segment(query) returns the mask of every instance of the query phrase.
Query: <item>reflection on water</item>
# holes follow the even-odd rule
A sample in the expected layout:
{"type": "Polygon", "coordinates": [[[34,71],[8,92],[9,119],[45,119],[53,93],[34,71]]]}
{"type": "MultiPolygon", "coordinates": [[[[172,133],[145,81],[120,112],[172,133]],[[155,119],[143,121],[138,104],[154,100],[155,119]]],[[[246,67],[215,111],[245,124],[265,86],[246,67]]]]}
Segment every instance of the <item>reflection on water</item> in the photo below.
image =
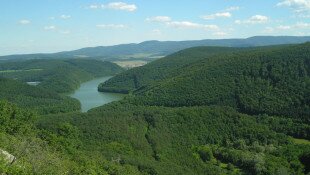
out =
{"type": "Polygon", "coordinates": [[[106,81],[112,77],[101,77],[103,78],[98,78],[81,84],[80,88],[78,89],[72,94],[70,96],[79,100],[81,103],[82,112],[86,112],[90,109],[115,101],[121,100],[124,96],[123,94],[107,93],[102,92],[98,92],[97,88],[99,84],[106,81]]]}
{"type": "Polygon", "coordinates": [[[27,82],[28,85],[36,86],[41,83],[39,82],[27,82]]]}

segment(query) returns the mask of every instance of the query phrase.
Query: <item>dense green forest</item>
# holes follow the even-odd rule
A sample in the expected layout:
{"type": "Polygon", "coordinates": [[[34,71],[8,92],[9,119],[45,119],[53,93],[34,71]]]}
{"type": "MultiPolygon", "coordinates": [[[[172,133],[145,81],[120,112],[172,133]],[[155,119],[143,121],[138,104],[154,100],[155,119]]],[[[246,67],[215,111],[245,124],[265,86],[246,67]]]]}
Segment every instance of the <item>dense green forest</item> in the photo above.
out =
{"type": "MultiPolygon", "coordinates": [[[[202,60],[206,60],[220,54],[228,55],[232,53],[249,51],[254,50],[264,49],[266,47],[252,48],[253,47],[245,48],[219,47],[216,47],[199,47],[191,48],[180,51],[158,60],[152,62],[144,66],[132,69],[125,72],[119,74],[103,84],[99,86],[99,91],[116,92],[127,93],[138,89],[156,82],[176,76],[183,72],[183,68],[187,68],[191,69],[189,65],[193,64],[202,60]]],[[[277,48],[282,46],[269,46],[268,48],[277,48]]]]}
{"type": "Polygon", "coordinates": [[[98,77],[114,75],[124,70],[122,68],[113,63],[94,60],[82,59],[71,59],[67,60],[35,60],[11,62],[5,62],[0,65],[0,99],[5,99],[21,107],[32,109],[40,114],[59,113],[71,112],[80,110],[80,105],[79,101],[62,94],[71,92],[79,87],[82,82],[98,77]],[[38,86],[31,86],[26,84],[26,82],[39,82],[38,86]]]}
{"type": "Polygon", "coordinates": [[[228,53],[234,51],[241,50],[245,50],[245,48],[235,48],[213,47],[200,47],[198,48],[193,48],[182,51],[176,53],[161,59],[155,61],[148,64],[144,66],[132,69],[120,74],[119,74],[103,84],[99,85],[99,91],[112,92],[127,93],[147,85],[179,74],[177,70],[188,65],[197,61],[198,60],[205,59],[219,53],[228,53]],[[196,53],[190,56],[186,55],[187,52],[192,53],[196,53]]]}
{"type": "MultiPolygon", "coordinates": [[[[115,102],[115,103],[94,109],[86,114],[59,115],[47,116],[39,121],[37,126],[41,129],[45,130],[47,135],[52,134],[59,134],[59,127],[64,123],[69,123],[75,126],[79,134],[79,140],[69,142],[78,145],[82,143],[79,148],[87,153],[101,155],[109,160],[116,161],[120,164],[128,164],[138,168],[140,172],[147,174],[284,174],[305,174],[305,166],[309,168],[305,161],[299,159],[309,160],[310,145],[297,144],[291,137],[284,134],[286,132],[274,128],[273,123],[268,124],[259,116],[251,116],[239,113],[230,107],[207,106],[195,107],[183,107],[177,108],[133,105],[123,102],[115,102]]],[[[297,121],[292,121],[291,128],[282,123],[280,118],[273,117],[273,121],[280,123],[278,127],[286,127],[290,130],[297,125],[303,131],[309,133],[309,124],[300,125],[297,121]]],[[[51,136],[48,141],[55,144],[51,136]]],[[[45,134],[43,138],[49,138],[45,134]]]]}
{"type": "MultiPolygon", "coordinates": [[[[59,112],[37,115],[21,102],[12,100],[16,90],[16,96],[21,93],[21,99],[34,98],[46,99],[65,98],[61,93],[68,91],[69,86],[53,84],[54,80],[49,76],[36,87],[20,82],[39,81],[38,79],[26,79],[32,76],[44,75],[36,72],[45,72],[44,66],[34,66],[37,60],[29,61],[29,67],[25,67],[25,62],[0,64],[3,75],[8,78],[16,78],[20,81],[3,79],[1,83],[6,82],[8,87],[18,84],[19,88],[10,90],[4,86],[2,95],[12,103],[0,101],[0,151],[4,150],[15,156],[16,160],[12,162],[0,158],[0,173],[13,174],[92,174],[125,175],[123,174],[159,175],[183,174],[188,175],[207,174],[214,175],[223,174],[284,175],[292,174],[301,175],[310,173],[310,109],[310,81],[309,77],[310,67],[310,43],[305,44],[267,47],[247,48],[201,47],[184,50],[158,60],[139,68],[135,68],[119,74],[106,83],[99,85],[98,90],[126,93],[130,93],[123,100],[102,106],[83,113],[71,111],[67,113],[59,112]],[[27,70],[24,75],[17,70],[27,70]],[[25,68],[18,67],[21,63],[25,68]],[[61,87],[58,92],[56,87],[61,87]]],[[[62,76],[76,77],[78,86],[83,80],[84,71],[88,74],[89,78],[107,74],[99,65],[97,67],[85,60],[49,60],[60,69],[65,61],[66,63],[55,82],[62,76]],[[68,73],[66,68],[73,66],[79,73],[68,73]]],[[[123,70],[117,68],[112,70],[115,75],[123,70]]]]}
{"type": "Polygon", "coordinates": [[[40,87],[32,86],[16,80],[12,80],[4,78],[0,78],[0,99],[2,100],[4,99],[13,103],[21,107],[34,110],[40,114],[57,113],[62,113],[76,111],[80,110],[80,103],[78,100],[68,97],[60,95],[54,91],[50,91],[40,87]]]}
{"type": "Polygon", "coordinates": [[[96,152],[90,153],[79,148],[82,144],[79,140],[79,132],[76,127],[68,123],[60,123],[57,126],[57,133],[52,133],[45,130],[40,130],[35,124],[41,117],[31,112],[31,111],[19,108],[12,104],[4,101],[0,101],[0,173],[11,175],[47,174],[45,175],[84,174],[141,174],[136,167],[126,164],[121,164],[110,161],[103,157],[94,153],[96,152]],[[11,160],[7,160],[7,155],[3,154],[4,149],[8,155],[16,157],[11,160]]]}
{"type": "MultiPolygon", "coordinates": [[[[244,113],[251,114],[258,114],[281,115],[294,117],[305,120],[309,124],[310,105],[310,43],[300,45],[265,48],[249,49],[224,53],[217,49],[222,53],[215,55],[210,54],[210,47],[204,47],[189,49],[175,54],[141,68],[122,73],[103,84],[98,88],[103,91],[132,91],[137,97],[133,99],[134,103],[151,105],[176,107],[177,106],[223,105],[233,107],[244,113]],[[124,90],[124,84],[129,84],[130,89],[124,90]],[[170,60],[176,58],[180,58],[179,62],[170,60]],[[174,67],[168,65],[175,63],[174,67]],[[187,60],[199,60],[193,62],[187,60]]],[[[223,48],[224,51],[229,51],[234,49],[223,48]]]]}
{"type": "Polygon", "coordinates": [[[55,60],[34,60],[11,62],[7,62],[0,64],[0,76],[8,78],[17,79],[24,82],[41,82],[38,86],[46,89],[52,90],[59,93],[66,93],[70,92],[74,90],[83,82],[92,79],[96,77],[109,76],[114,75],[123,71],[121,67],[113,63],[100,61],[96,60],[86,59],[76,59],[62,60],[59,59],[55,60]]]}
{"type": "MultiPolygon", "coordinates": [[[[309,166],[307,162],[310,158],[310,150],[309,141],[305,144],[294,139],[273,128],[273,124],[267,124],[260,118],[263,116],[250,116],[239,113],[232,108],[211,106],[174,108],[164,107],[152,107],[131,105],[123,102],[118,102],[96,109],[84,114],[78,113],[49,115],[42,117],[38,117],[28,112],[19,111],[12,105],[2,102],[1,115],[1,132],[1,148],[7,150],[14,155],[18,155],[17,162],[9,166],[2,164],[3,172],[14,174],[24,173],[70,174],[198,174],[301,174],[309,172],[309,166]],[[23,149],[29,148],[29,152],[23,153],[23,149]],[[51,165],[45,166],[48,161],[52,161],[51,165]],[[21,169],[20,164],[26,165],[21,169]],[[33,127],[33,121],[37,121],[33,127]]],[[[293,121],[292,126],[299,126],[301,130],[309,133],[309,125],[301,125],[293,121]]],[[[279,119],[275,117],[272,122],[279,122],[279,126],[290,128],[279,119]]]]}

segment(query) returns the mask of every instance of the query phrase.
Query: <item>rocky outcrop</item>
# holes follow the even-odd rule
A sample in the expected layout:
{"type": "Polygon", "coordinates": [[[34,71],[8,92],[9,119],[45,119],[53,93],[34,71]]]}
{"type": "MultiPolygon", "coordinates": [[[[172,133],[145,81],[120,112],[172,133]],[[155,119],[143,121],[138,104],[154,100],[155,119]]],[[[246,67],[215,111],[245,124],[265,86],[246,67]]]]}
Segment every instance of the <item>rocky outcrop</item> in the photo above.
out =
{"type": "Polygon", "coordinates": [[[4,159],[8,164],[13,164],[15,162],[16,158],[16,157],[12,155],[6,151],[5,151],[1,149],[0,150],[0,157],[4,159]]]}

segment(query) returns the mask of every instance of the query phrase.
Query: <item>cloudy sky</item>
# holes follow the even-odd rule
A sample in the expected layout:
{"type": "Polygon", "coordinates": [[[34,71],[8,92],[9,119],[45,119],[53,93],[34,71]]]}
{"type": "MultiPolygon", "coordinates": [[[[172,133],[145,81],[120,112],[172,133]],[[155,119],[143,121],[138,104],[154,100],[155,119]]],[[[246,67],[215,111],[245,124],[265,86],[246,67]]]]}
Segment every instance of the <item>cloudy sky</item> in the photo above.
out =
{"type": "Polygon", "coordinates": [[[310,35],[310,0],[126,0],[122,1],[92,0],[0,0],[0,55],[27,53],[51,52],[76,49],[84,47],[113,45],[124,43],[134,43],[149,40],[188,40],[230,38],[243,38],[260,35],[292,35],[297,36],[310,35]]]}

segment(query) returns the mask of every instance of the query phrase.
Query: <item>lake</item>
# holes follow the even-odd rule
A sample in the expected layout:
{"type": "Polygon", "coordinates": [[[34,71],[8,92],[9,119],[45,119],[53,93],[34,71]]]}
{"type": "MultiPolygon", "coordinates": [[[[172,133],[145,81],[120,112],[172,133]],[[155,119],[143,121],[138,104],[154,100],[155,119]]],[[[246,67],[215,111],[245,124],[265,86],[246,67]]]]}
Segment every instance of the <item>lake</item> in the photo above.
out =
{"type": "Polygon", "coordinates": [[[81,110],[82,112],[86,112],[91,109],[97,107],[98,107],[111,102],[120,100],[126,95],[120,94],[110,93],[98,92],[97,88],[99,84],[106,81],[113,77],[102,77],[100,78],[94,79],[90,81],[81,84],[81,86],[72,94],[69,96],[79,100],[81,104],[81,110]]]}
{"type": "Polygon", "coordinates": [[[41,83],[36,81],[34,82],[25,82],[29,85],[36,86],[41,83]]]}

